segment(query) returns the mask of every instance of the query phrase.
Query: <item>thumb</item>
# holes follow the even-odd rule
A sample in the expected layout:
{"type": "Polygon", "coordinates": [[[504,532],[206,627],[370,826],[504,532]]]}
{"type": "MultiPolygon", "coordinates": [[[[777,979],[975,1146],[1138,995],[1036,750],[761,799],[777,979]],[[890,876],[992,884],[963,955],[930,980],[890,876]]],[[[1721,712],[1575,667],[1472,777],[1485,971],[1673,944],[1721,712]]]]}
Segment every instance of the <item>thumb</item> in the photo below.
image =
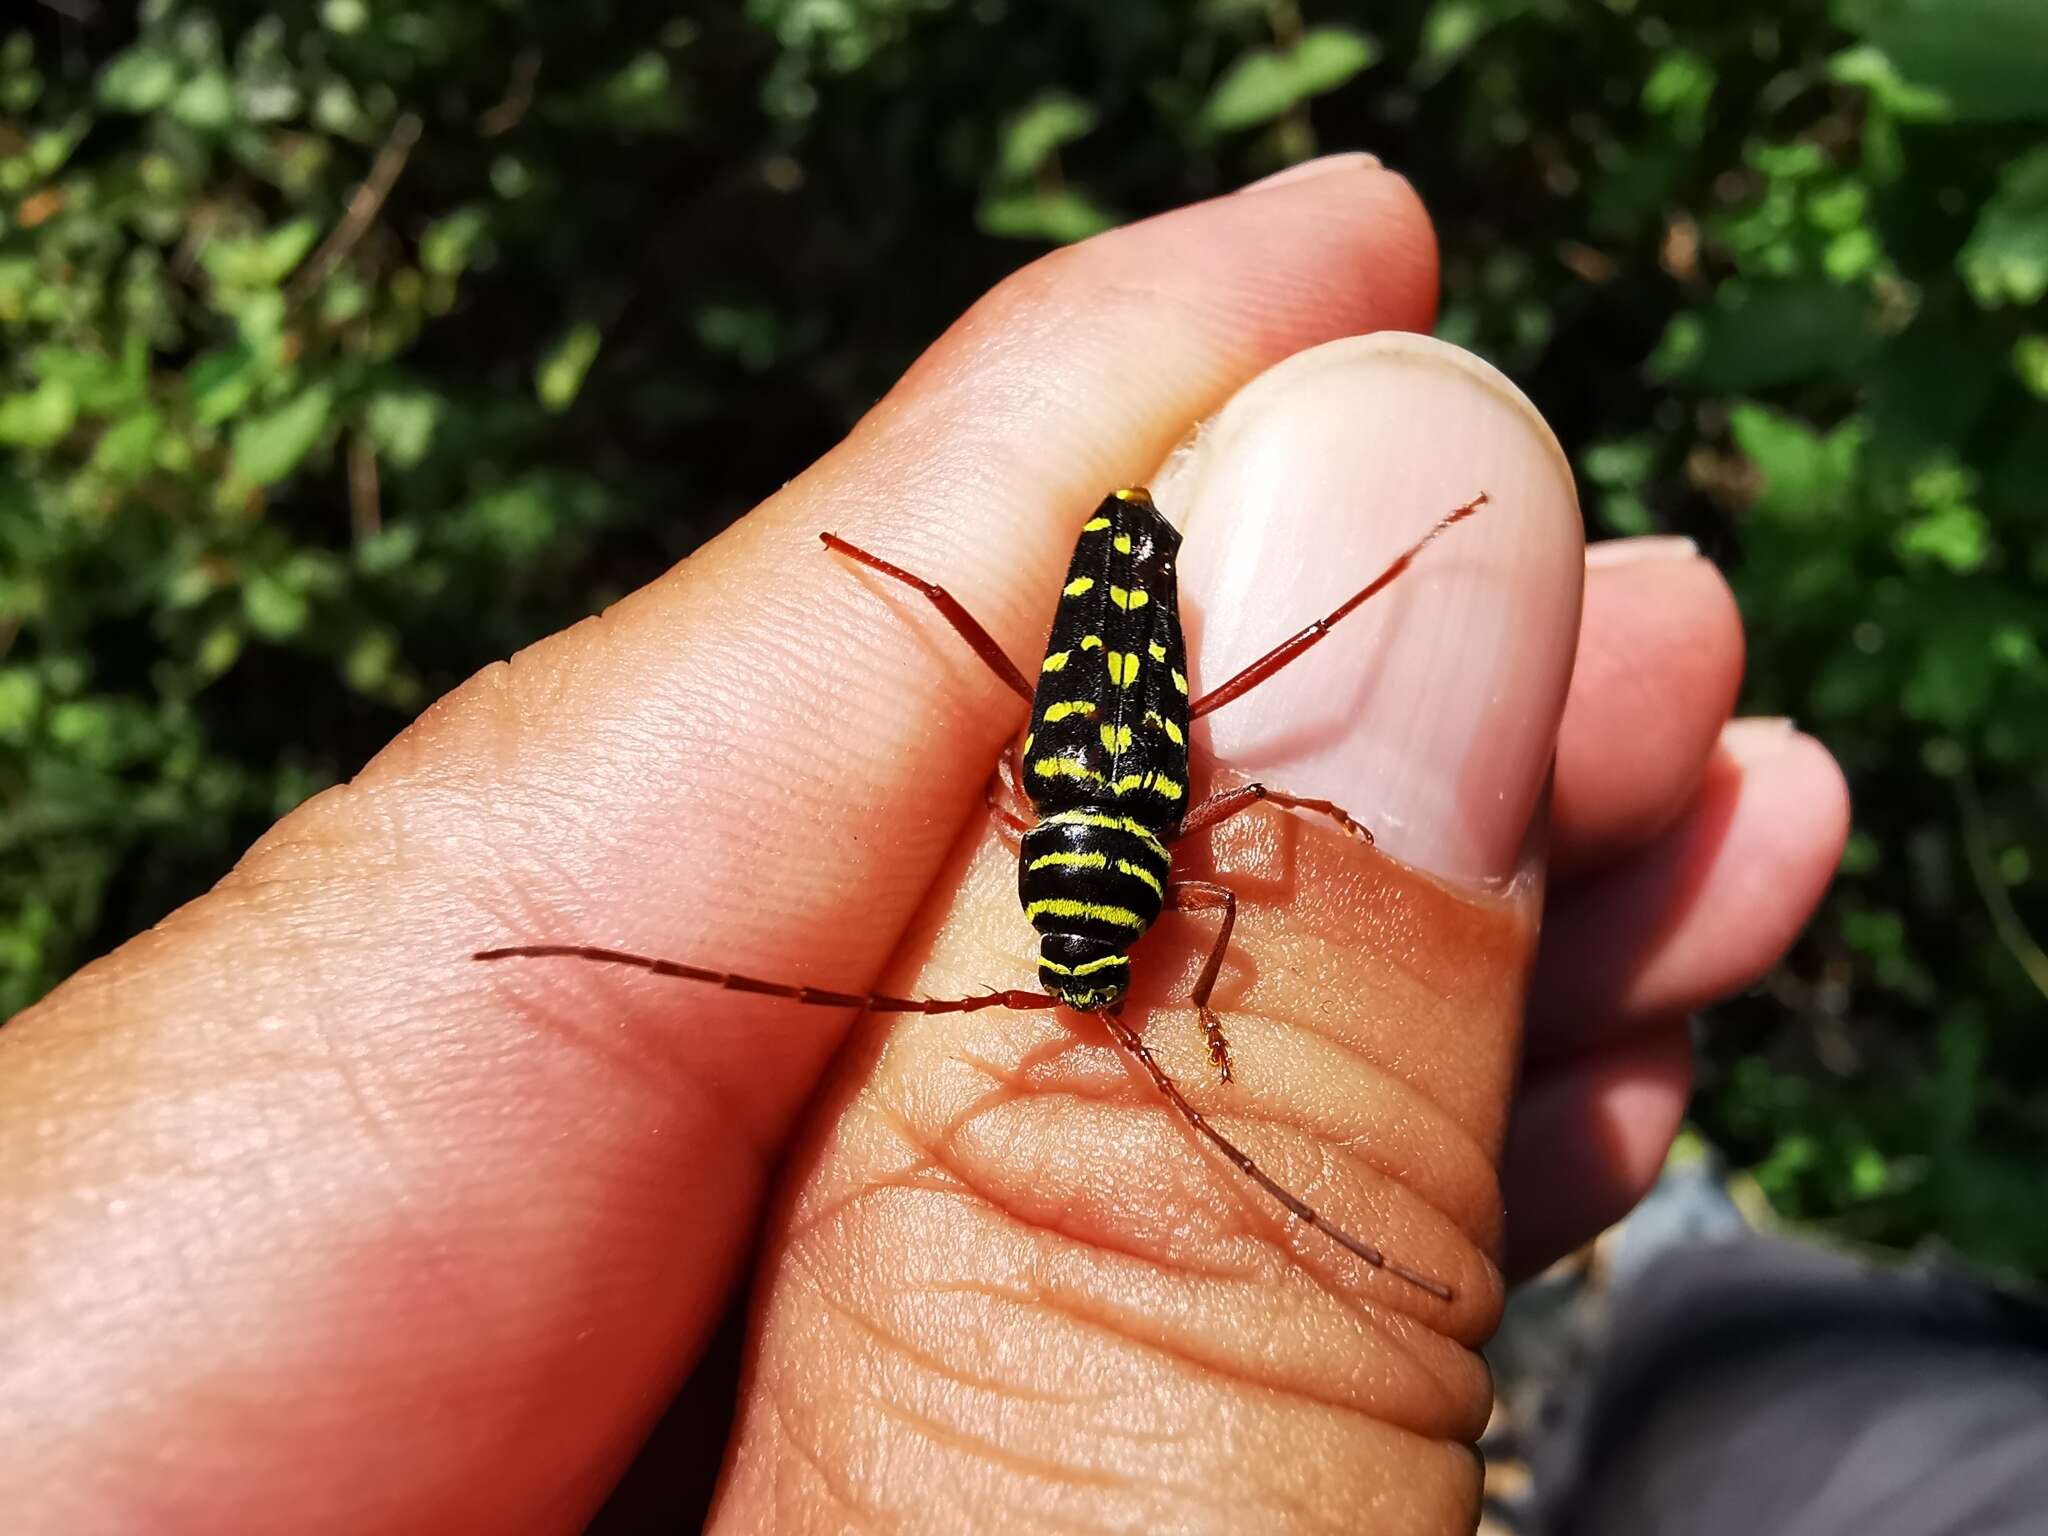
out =
{"type": "MultiPolygon", "coordinates": [[[[816,1113],[769,1240],[750,1371],[719,1515],[729,1528],[825,1524],[850,1505],[907,1527],[960,1531],[1007,1526],[1021,1508],[1058,1527],[1259,1529],[1349,1522],[1367,1506],[1390,1531],[1469,1531],[1479,1503],[1472,1441],[1488,1413],[1488,1377],[1474,1350],[1498,1320],[1500,1205],[1496,1175],[1536,926],[1539,882],[1528,831],[1541,800],[1576,641],[1582,561],[1570,471],[1532,407],[1486,365],[1423,337],[1390,335],[1329,344],[1280,364],[1240,394],[1154,486],[1161,508],[1186,527],[1181,576],[1198,696],[1357,590],[1442,513],[1486,490],[1490,503],[1308,654],[1196,728],[1195,793],[1244,776],[1340,804],[1379,835],[1374,849],[1303,813],[1262,807],[1176,847],[1174,877],[1215,880],[1236,892],[1240,912],[1215,999],[1233,1045],[1237,1080],[1218,1082],[1187,993],[1217,934],[1211,913],[1169,913],[1136,951],[1129,1022],[1203,1115],[1324,1216],[1453,1291],[1448,1302],[1373,1268],[1281,1210],[1178,1120],[1098,1019],[1064,1012],[866,1021],[816,1113]]],[[[890,979],[938,996],[1027,983],[1035,940],[1017,907],[1015,854],[979,826],[966,835],[890,979]]]]}

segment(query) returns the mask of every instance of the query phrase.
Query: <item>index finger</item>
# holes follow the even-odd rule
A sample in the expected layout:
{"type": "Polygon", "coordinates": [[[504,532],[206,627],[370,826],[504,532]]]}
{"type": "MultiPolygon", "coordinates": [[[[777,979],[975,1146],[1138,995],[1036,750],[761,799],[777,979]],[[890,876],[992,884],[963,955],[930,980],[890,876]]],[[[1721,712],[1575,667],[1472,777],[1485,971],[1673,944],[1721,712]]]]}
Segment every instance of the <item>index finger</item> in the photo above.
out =
{"type": "Polygon", "coordinates": [[[1435,252],[1421,208],[1401,180],[1356,162],[1134,226],[1028,267],[975,308],[834,453],[697,556],[630,600],[478,677],[431,709],[357,780],[287,817],[212,894],[83,974],[0,1036],[0,1153],[14,1177],[0,1207],[0,1244],[13,1254],[7,1337],[71,1340],[66,1373],[6,1370],[11,1466],[37,1470],[0,1501],[55,1525],[192,1524],[218,1528],[288,1498],[305,1530],[422,1524],[460,1508],[460,1523],[503,1529],[575,1524],[696,1350],[749,1242],[765,1166],[844,1028],[836,1015],[588,967],[483,968],[463,958],[490,944],[568,937],[854,989],[880,969],[1022,711],[913,599],[857,578],[817,549],[815,532],[832,527],[949,586],[1015,656],[1029,653],[1076,510],[1154,463],[1183,430],[1277,358],[1343,333],[1429,323],[1435,252]]]}

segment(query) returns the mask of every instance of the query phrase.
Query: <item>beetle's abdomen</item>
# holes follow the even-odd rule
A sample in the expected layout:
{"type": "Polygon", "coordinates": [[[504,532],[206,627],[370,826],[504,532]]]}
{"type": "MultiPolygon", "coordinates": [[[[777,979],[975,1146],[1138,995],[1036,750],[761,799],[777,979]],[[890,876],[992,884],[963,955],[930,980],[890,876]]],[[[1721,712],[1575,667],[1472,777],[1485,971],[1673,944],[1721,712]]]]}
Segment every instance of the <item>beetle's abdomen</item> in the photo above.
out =
{"type": "Polygon", "coordinates": [[[1026,915],[1041,935],[1040,985],[1070,1006],[1083,1009],[1104,1007],[1120,998],[1129,980],[1127,950],[1160,915],[1171,858],[1158,837],[1146,825],[1112,807],[1077,807],[1048,814],[1024,835],[1019,859],[1019,891],[1026,915]]]}

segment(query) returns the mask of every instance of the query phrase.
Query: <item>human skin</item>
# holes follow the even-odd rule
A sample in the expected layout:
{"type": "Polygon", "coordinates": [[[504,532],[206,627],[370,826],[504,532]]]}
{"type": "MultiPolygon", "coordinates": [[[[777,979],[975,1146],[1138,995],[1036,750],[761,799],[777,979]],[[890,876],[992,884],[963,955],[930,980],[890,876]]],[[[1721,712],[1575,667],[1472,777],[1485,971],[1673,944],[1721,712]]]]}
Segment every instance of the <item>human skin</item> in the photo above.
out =
{"type": "Polygon", "coordinates": [[[1567,469],[1531,408],[1484,367],[1418,338],[1343,340],[1432,323],[1435,245],[1411,189],[1363,157],[1339,157],[1045,258],[998,287],[931,349],[840,447],[683,565],[612,609],[479,675],[431,708],[355,780],[287,816],[214,891],[82,973],[0,1033],[0,1502],[16,1531],[571,1531],[586,1519],[689,1370],[749,1264],[761,1278],[716,1529],[1469,1529],[1487,1384],[1472,1349],[1493,1326],[1502,1286],[1619,1215],[1654,1176],[1688,1088],[1685,1015],[1767,968],[1817,901],[1845,834],[1843,787],[1824,751],[1780,722],[1727,723],[1741,666],[1740,624],[1720,577],[1682,545],[1641,541],[1583,557],[1567,469]],[[1247,907],[1221,990],[1240,1081],[1217,1084],[1182,996],[1214,919],[1169,916],[1141,950],[1132,1021],[1200,1106],[1307,1197],[1457,1293],[1437,1302],[1284,1221],[1173,1118],[1091,1018],[1046,1012],[885,1021],[568,962],[471,963],[491,944],[579,939],[837,988],[1028,986],[1030,945],[982,797],[1022,710],[924,606],[819,550],[829,528],[947,585],[1029,671],[1078,521],[1108,487],[1149,481],[1188,533],[1183,576],[1198,689],[1299,626],[1438,513],[1484,488],[1493,502],[1299,665],[1197,731],[1198,769],[1337,798],[1378,833],[1372,850],[1298,813],[1258,809],[1184,854],[1243,887],[1247,907]],[[1537,949],[1543,859],[1559,872],[1537,949]]]}

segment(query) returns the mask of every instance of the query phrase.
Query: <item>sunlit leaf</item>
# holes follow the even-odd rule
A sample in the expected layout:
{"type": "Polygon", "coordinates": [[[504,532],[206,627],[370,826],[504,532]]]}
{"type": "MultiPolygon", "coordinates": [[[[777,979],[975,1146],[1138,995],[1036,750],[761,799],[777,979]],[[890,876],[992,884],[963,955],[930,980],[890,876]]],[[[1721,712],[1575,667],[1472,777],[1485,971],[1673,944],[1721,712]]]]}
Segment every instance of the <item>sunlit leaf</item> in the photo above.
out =
{"type": "Polygon", "coordinates": [[[77,418],[78,402],[75,389],[63,379],[48,379],[31,391],[0,397],[0,444],[29,448],[48,448],[60,441],[71,429],[77,418]]]}
{"type": "Polygon", "coordinates": [[[1958,118],[2048,117],[2048,7],[2035,0],[1836,0],[1832,8],[1839,22],[1882,51],[1903,79],[1942,94],[1958,118]]]}
{"type": "Polygon", "coordinates": [[[1809,522],[1845,512],[1856,480],[1856,465],[1865,440],[1865,427],[1855,419],[1829,433],[1820,433],[1790,415],[1753,403],[1737,404],[1730,416],[1731,433],[1737,446],[1756,466],[1762,477],[1762,491],[1757,503],[1757,513],[1795,522],[1809,522]]]}
{"type": "Polygon", "coordinates": [[[274,410],[247,419],[237,426],[231,443],[235,467],[247,479],[258,485],[271,485],[288,477],[320,441],[330,422],[333,401],[329,389],[316,385],[274,410]]]}
{"type": "Polygon", "coordinates": [[[573,327],[561,338],[537,367],[534,376],[536,394],[542,405],[551,412],[565,411],[574,401],[601,348],[601,334],[594,325],[583,323],[573,327]]]}
{"type": "Polygon", "coordinates": [[[1311,98],[1341,87],[1380,57],[1379,44],[1363,34],[1334,26],[1311,29],[1289,48],[1257,48],[1241,56],[1217,83],[1199,115],[1203,125],[1213,132],[1228,132],[1269,123],[1311,98]]]}
{"type": "Polygon", "coordinates": [[[139,44],[111,58],[97,81],[100,102],[113,111],[135,114],[147,113],[164,105],[177,89],[180,75],[174,60],[152,46],[139,44]]]}
{"type": "Polygon", "coordinates": [[[1958,258],[1958,266],[1978,302],[1988,308],[2009,304],[2027,306],[2048,296],[2048,147],[2043,145],[2009,163],[2001,172],[1996,193],[1986,204],[1958,258]]]}
{"type": "Polygon", "coordinates": [[[985,232],[1000,237],[1070,243],[1090,237],[1114,225],[1114,218],[1080,191],[1069,186],[985,198],[978,209],[978,223],[985,232]]]}
{"type": "Polygon", "coordinates": [[[1093,132],[1099,117],[1093,106],[1061,90],[1043,93],[1004,126],[998,163],[998,176],[1007,183],[1021,182],[1033,176],[1062,146],[1093,132]]]}

